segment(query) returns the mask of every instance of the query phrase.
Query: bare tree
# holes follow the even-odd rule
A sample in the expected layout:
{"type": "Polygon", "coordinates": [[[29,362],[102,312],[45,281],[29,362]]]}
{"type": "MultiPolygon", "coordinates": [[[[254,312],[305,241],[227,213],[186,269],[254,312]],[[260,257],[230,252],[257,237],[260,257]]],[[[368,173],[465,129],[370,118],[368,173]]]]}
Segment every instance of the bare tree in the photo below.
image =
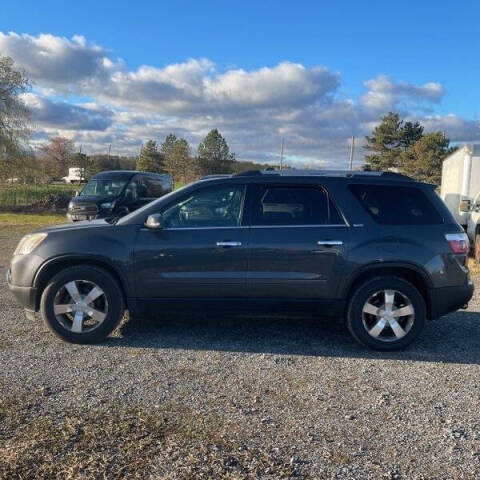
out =
{"type": "Polygon", "coordinates": [[[74,153],[74,145],[72,141],[64,137],[54,137],[39,148],[39,152],[38,159],[41,167],[42,175],[45,182],[55,178],[58,179],[63,177],[68,173],[68,169],[71,164],[74,153]]]}
{"type": "Polygon", "coordinates": [[[13,60],[8,57],[0,57],[0,177],[5,178],[14,175],[18,168],[18,162],[21,160],[26,149],[26,144],[29,134],[27,123],[30,117],[30,113],[19,96],[29,88],[29,82],[24,73],[15,69],[13,60]]]}

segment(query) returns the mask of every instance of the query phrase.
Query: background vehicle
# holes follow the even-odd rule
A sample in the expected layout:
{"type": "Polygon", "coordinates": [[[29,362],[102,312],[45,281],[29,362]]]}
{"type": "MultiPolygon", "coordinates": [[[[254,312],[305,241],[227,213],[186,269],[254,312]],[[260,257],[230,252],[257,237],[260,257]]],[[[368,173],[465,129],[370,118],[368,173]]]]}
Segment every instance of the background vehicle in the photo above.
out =
{"type": "Polygon", "coordinates": [[[77,167],[73,167],[68,169],[68,175],[62,178],[67,184],[77,183],[79,184],[85,181],[85,180],[82,174],[82,168],[77,167]]]}
{"type": "Polygon", "coordinates": [[[407,346],[419,335],[427,319],[437,318],[467,304],[474,292],[466,264],[468,238],[431,186],[394,173],[362,172],[311,172],[287,170],[254,172],[203,180],[173,192],[114,222],[99,220],[87,223],[49,227],[22,239],[13,257],[8,275],[10,289],[27,309],[40,311],[45,322],[56,334],[67,341],[85,343],[100,341],[117,326],[126,307],[133,316],[147,312],[164,312],[174,304],[185,308],[218,308],[225,305],[236,311],[309,311],[318,316],[344,317],[351,333],[361,343],[380,350],[393,350],[407,346]]]}
{"type": "Polygon", "coordinates": [[[172,191],[173,187],[172,179],[169,175],[134,171],[104,171],[93,176],[79,194],[71,200],[68,207],[67,218],[71,221],[91,220],[108,217],[119,217],[125,215],[172,191]]]}
{"type": "MultiPolygon", "coordinates": [[[[458,223],[466,229],[469,222],[471,207],[473,201],[480,192],[480,145],[465,145],[454,152],[443,161],[442,168],[441,196],[458,223]]],[[[470,237],[473,242],[474,238],[470,237]]]]}

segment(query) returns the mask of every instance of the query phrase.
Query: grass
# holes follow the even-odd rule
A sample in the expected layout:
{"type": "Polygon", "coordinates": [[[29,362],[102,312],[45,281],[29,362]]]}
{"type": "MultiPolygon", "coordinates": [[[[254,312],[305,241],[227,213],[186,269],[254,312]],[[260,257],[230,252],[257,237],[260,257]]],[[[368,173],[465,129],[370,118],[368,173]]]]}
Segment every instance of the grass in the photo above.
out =
{"type": "MultiPolygon", "coordinates": [[[[249,447],[248,442],[236,426],[214,414],[199,414],[187,408],[174,404],[160,405],[154,409],[130,406],[123,406],[113,403],[81,413],[68,411],[57,416],[44,413],[41,403],[48,401],[48,397],[32,392],[13,392],[3,387],[4,396],[0,397],[0,479],[24,478],[49,479],[104,478],[180,478],[184,479],[207,478],[229,479],[242,478],[257,478],[269,470],[273,478],[289,478],[298,473],[289,461],[289,451],[272,451],[259,447],[249,447]]],[[[296,478],[306,478],[299,474],[296,478]]]]}
{"type": "Polygon", "coordinates": [[[16,242],[20,236],[43,227],[56,224],[65,223],[66,219],[64,215],[52,214],[34,214],[12,213],[0,213],[0,239],[9,239],[16,242]]]}
{"type": "Polygon", "coordinates": [[[66,218],[64,215],[54,214],[46,214],[10,213],[0,213],[0,227],[14,227],[21,226],[23,227],[32,226],[40,228],[44,226],[66,222],[66,218]]]}
{"type": "Polygon", "coordinates": [[[470,271],[470,274],[473,276],[479,276],[480,274],[480,264],[476,262],[474,258],[469,258],[468,261],[467,265],[470,271]]]}

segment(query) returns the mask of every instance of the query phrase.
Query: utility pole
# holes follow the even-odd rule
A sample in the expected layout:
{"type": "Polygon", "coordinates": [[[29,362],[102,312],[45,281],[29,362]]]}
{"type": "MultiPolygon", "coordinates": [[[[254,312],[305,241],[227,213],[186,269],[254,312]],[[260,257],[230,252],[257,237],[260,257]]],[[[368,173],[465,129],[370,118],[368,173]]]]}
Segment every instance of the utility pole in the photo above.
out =
{"type": "Polygon", "coordinates": [[[350,171],[353,170],[353,162],[354,152],[355,136],[352,136],[351,139],[350,157],[350,171]]]}
{"type": "Polygon", "coordinates": [[[284,148],[284,138],[282,138],[281,152],[280,163],[280,170],[284,169],[283,168],[283,164],[284,148]]]}
{"type": "Polygon", "coordinates": [[[110,159],[111,148],[111,144],[109,144],[108,155],[108,159],[110,159]]]}

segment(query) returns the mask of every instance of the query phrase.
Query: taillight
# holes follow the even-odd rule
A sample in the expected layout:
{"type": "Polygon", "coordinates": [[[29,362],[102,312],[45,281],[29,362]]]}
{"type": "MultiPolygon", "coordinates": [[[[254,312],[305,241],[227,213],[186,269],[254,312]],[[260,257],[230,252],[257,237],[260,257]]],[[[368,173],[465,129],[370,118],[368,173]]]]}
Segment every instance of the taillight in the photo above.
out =
{"type": "Polygon", "coordinates": [[[468,254],[469,250],[469,241],[468,236],[464,233],[456,233],[454,234],[446,234],[445,237],[449,244],[454,254],[468,254]]]}

